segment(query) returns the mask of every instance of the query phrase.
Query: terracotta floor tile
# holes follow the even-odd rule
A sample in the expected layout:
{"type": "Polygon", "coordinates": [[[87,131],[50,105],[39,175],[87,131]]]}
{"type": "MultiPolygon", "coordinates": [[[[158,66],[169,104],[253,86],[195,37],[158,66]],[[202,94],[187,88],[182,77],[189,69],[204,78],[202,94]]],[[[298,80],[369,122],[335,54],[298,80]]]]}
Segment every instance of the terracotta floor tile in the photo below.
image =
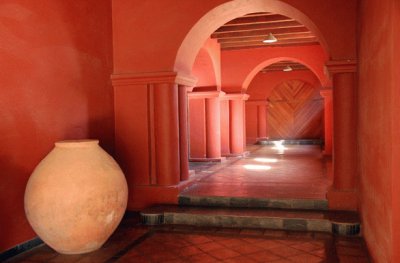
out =
{"type": "Polygon", "coordinates": [[[195,246],[186,246],[188,247],[184,247],[178,250],[176,250],[177,253],[182,256],[190,256],[203,253],[202,252],[202,250],[201,250],[195,246]]]}
{"type": "Polygon", "coordinates": [[[218,243],[214,242],[207,242],[209,243],[205,243],[197,245],[197,249],[198,248],[203,251],[205,252],[217,249],[222,249],[226,248],[222,245],[218,243]]]}
{"type": "Polygon", "coordinates": [[[324,261],[325,259],[323,258],[308,254],[302,254],[291,257],[289,257],[287,258],[295,262],[300,263],[320,263],[324,261]]]}
{"type": "Polygon", "coordinates": [[[370,263],[371,261],[366,257],[358,257],[350,256],[346,256],[342,255],[344,256],[339,256],[339,259],[340,263],[370,263]]]}
{"type": "Polygon", "coordinates": [[[313,250],[317,250],[321,247],[316,245],[310,242],[305,242],[305,243],[290,245],[290,246],[299,250],[301,250],[306,252],[315,251],[313,250]]]}
{"type": "Polygon", "coordinates": [[[360,247],[350,247],[336,246],[336,251],[338,255],[351,256],[366,256],[365,251],[360,247]]]}
{"type": "Polygon", "coordinates": [[[363,239],[358,237],[346,238],[329,235],[320,236],[316,233],[308,236],[300,235],[293,235],[291,231],[278,231],[279,235],[270,230],[270,235],[260,235],[256,232],[239,229],[235,232],[228,229],[217,229],[213,232],[202,232],[197,228],[193,228],[160,226],[152,228],[143,228],[134,226],[129,227],[123,222],[116,232],[102,248],[94,252],[88,254],[69,256],[58,254],[48,247],[44,245],[11,259],[5,262],[22,262],[31,263],[35,262],[90,263],[105,263],[111,259],[115,262],[133,262],[137,263],[144,262],[158,263],[165,262],[187,262],[191,263],[198,262],[204,263],[211,262],[269,262],[282,263],[295,262],[299,263],[328,262],[363,263],[369,262],[368,255],[363,239]]]}
{"type": "Polygon", "coordinates": [[[226,164],[204,163],[200,165],[196,163],[191,163],[191,169],[195,169],[198,175],[195,175],[196,181],[190,188],[183,191],[182,195],[223,196],[230,196],[274,198],[312,198],[325,199],[326,193],[330,183],[326,175],[326,165],[319,146],[301,145],[288,145],[284,155],[280,154],[270,146],[260,146],[250,149],[251,153],[248,157],[240,159],[236,158],[230,158],[226,164]]]}
{"type": "Polygon", "coordinates": [[[262,248],[267,249],[272,249],[274,248],[283,246],[283,244],[277,240],[263,240],[256,244],[255,245],[262,248]]]}
{"type": "Polygon", "coordinates": [[[219,242],[219,243],[228,248],[234,248],[240,246],[244,246],[250,244],[246,241],[241,239],[236,238],[232,238],[230,239],[225,240],[221,242],[219,242]]]}
{"type": "Polygon", "coordinates": [[[237,252],[233,250],[228,248],[223,248],[225,249],[218,249],[210,251],[207,253],[214,257],[218,259],[223,260],[239,256],[241,255],[237,252]]]}
{"type": "Polygon", "coordinates": [[[281,246],[274,248],[270,249],[271,252],[275,254],[284,258],[286,258],[297,255],[304,253],[304,252],[301,251],[290,247],[288,246],[281,246]]]}
{"type": "Polygon", "coordinates": [[[124,257],[120,258],[117,262],[122,263],[150,263],[152,262],[150,258],[143,256],[136,256],[134,257],[124,257]]]}
{"type": "Polygon", "coordinates": [[[248,257],[244,256],[240,256],[238,257],[232,258],[222,261],[225,263],[255,263],[258,262],[248,257]]]}
{"type": "Polygon", "coordinates": [[[192,262],[207,263],[220,262],[217,259],[207,254],[197,254],[199,255],[195,255],[188,258],[188,262],[192,262]]]}
{"type": "Polygon", "coordinates": [[[274,254],[270,251],[266,250],[263,251],[257,252],[258,253],[249,254],[248,257],[251,258],[257,262],[273,262],[273,261],[281,259],[282,258],[274,254]]]}
{"type": "Polygon", "coordinates": [[[192,244],[201,244],[205,243],[210,242],[213,240],[205,236],[199,235],[189,235],[185,237],[184,237],[186,241],[190,242],[192,244]]]}
{"type": "Polygon", "coordinates": [[[254,245],[255,244],[250,244],[248,243],[247,245],[239,246],[232,248],[235,251],[241,254],[242,255],[246,255],[250,254],[264,250],[264,249],[254,245]]]}

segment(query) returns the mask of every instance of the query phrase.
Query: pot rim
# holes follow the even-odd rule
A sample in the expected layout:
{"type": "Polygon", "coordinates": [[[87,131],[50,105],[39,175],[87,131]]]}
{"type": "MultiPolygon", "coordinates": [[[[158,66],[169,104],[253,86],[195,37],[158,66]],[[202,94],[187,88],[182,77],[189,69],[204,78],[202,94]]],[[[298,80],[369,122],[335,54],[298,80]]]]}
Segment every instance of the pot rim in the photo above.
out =
{"type": "Polygon", "coordinates": [[[56,142],[55,141],[55,145],[56,147],[65,148],[83,148],[96,146],[99,144],[99,140],[95,139],[81,139],[77,140],[64,140],[56,142]]]}

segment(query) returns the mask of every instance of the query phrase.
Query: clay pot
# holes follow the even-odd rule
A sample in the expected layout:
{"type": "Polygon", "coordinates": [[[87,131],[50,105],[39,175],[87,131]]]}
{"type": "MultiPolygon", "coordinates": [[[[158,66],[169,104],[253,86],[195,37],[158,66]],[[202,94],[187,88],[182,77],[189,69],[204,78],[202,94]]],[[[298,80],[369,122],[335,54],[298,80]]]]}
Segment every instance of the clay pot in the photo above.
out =
{"type": "Polygon", "coordinates": [[[100,147],[97,140],[82,140],[80,141],[63,141],[55,143],[55,147],[37,166],[29,179],[25,193],[25,212],[29,222],[36,233],[45,243],[60,253],[67,254],[76,254],[90,252],[100,248],[114,231],[121,220],[126,209],[128,192],[126,180],[120,168],[113,158],[100,147]]]}

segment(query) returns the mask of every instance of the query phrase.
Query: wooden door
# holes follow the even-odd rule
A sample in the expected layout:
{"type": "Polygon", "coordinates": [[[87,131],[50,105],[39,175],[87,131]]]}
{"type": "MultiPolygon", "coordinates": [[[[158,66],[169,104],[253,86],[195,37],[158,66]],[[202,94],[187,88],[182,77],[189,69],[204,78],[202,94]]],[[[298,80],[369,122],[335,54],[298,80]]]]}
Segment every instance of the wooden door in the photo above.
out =
{"type": "Polygon", "coordinates": [[[269,103],[268,112],[268,130],[270,139],[318,139],[322,138],[323,126],[323,101],[319,94],[318,90],[309,84],[299,80],[291,80],[282,83],[276,87],[268,98],[269,103]]]}

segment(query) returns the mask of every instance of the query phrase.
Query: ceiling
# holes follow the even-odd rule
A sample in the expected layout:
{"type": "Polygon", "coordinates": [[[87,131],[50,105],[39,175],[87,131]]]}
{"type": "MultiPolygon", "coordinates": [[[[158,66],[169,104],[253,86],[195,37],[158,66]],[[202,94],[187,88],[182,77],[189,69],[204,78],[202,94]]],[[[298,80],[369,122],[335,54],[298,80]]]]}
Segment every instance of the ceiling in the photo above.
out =
{"type": "Polygon", "coordinates": [[[265,73],[275,71],[284,71],[284,67],[285,69],[288,65],[289,66],[291,67],[293,71],[302,70],[309,70],[307,67],[302,64],[296,62],[290,61],[282,61],[275,63],[268,66],[261,70],[262,73],[265,73]]]}
{"type": "Polygon", "coordinates": [[[211,38],[216,39],[220,44],[222,50],[227,50],[249,48],[258,48],[268,46],[285,46],[308,45],[313,45],[318,44],[318,39],[314,34],[303,25],[293,19],[278,14],[270,13],[253,13],[235,19],[230,21],[219,28],[211,35],[211,38]],[[270,32],[279,40],[277,42],[268,44],[261,42],[267,37],[270,32]]]}

